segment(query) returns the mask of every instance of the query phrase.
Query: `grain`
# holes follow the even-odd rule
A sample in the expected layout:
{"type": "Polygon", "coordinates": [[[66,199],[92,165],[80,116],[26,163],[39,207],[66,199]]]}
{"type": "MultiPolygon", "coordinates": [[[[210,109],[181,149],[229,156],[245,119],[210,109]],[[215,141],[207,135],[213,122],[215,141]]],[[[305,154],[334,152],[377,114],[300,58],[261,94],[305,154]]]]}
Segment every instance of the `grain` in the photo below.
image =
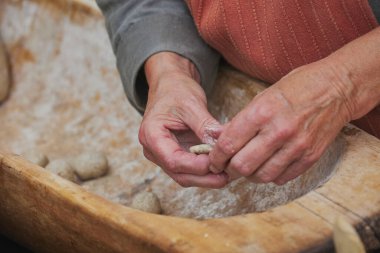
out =
{"type": "Polygon", "coordinates": [[[191,149],[189,149],[191,153],[200,154],[207,154],[212,151],[212,146],[209,144],[199,144],[201,145],[196,145],[189,148],[191,149]]]}

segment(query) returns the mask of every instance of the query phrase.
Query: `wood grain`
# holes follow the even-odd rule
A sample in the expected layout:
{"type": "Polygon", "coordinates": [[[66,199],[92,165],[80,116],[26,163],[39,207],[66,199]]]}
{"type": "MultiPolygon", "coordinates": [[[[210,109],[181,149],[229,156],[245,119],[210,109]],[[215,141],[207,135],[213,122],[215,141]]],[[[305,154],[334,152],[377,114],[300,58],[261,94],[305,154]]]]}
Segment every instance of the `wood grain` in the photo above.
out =
{"type": "MultiPolygon", "coordinates": [[[[379,228],[369,226],[369,221],[379,217],[378,204],[380,200],[378,189],[353,191],[346,186],[341,196],[348,203],[353,195],[363,199],[367,197],[374,199],[375,203],[363,201],[362,206],[368,212],[362,212],[360,217],[352,214],[358,211],[344,208],[329,199],[329,192],[325,197],[315,191],[292,203],[266,212],[229,218],[200,221],[148,214],[112,203],[86,191],[81,187],[60,178],[14,155],[0,154],[1,163],[0,178],[1,185],[0,194],[1,203],[0,214],[0,225],[1,231],[32,248],[41,252],[114,252],[121,252],[128,249],[134,252],[300,252],[318,249],[325,250],[332,247],[331,240],[333,220],[338,214],[346,217],[357,227],[361,236],[372,240],[366,247],[373,248],[379,243],[376,237],[379,228]]],[[[339,186],[342,179],[348,177],[351,170],[346,170],[346,163],[353,164],[358,156],[364,159],[375,156],[379,159],[379,153],[369,152],[355,155],[356,152],[348,152],[347,162],[340,165],[339,173],[328,184],[322,187],[319,191],[332,186],[339,186]]],[[[351,142],[351,146],[354,150],[358,144],[357,139],[366,138],[369,146],[380,145],[378,140],[360,132],[351,142]]],[[[368,166],[365,173],[371,174],[374,180],[380,180],[380,174],[376,166],[368,166]]]]}

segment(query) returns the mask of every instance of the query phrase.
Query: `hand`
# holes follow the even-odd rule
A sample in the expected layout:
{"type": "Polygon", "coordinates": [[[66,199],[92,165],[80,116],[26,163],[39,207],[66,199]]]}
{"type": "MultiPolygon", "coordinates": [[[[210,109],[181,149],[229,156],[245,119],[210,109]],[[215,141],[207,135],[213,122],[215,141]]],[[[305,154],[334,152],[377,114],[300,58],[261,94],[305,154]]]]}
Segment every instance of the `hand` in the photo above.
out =
{"type": "Polygon", "coordinates": [[[254,182],[274,182],[278,184],[283,184],[298,176],[310,167],[319,158],[326,148],[333,140],[345,123],[360,118],[380,104],[380,76],[379,72],[380,56],[379,44],[380,36],[380,28],[376,28],[370,32],[354,40],[324,59],[297,69],[254,98],[252,102],[229,123],[225,126],[210,156],[211,165],[210,169],[214,172],[227,171],[231,178],[245,177],[254,182]]]}
{"type": "Polygon", "coordinates": [[[321,61],[297,69],[255,97],[248,106],[244,109],[225,126],[213,150],[210,154],[211,170],[215,172],[226,171],[232,178],[245,177],[252,182],[259,183],[275,182],[277,184],[283,184],[290,180],[295,178],[313,165],[321,156],[327,147],[334,139],[342,128],[351,118],[351,108],[343,90],[345,83],[335,69],[328,67],[321,61]]]}
{"type": "Polygon", "coordinates": [[[196,155],[188,152],[189,147],[202,142],[210,143],[219,136],[221,126],[209,113],[207,109],[206,98],[203,90],[199,84],[199,75],[192,63],[186,59],[174,53],[165,52],[150,56],[145,65],[145,69],[149,87],[148,102],[139,133],[139,139],[144,148],[145,157],[158,165],[171,177],[182,186],[186,187],[193,186],[216,188],[225,186],[228,179],[225,173],[214,174],[209,171],[210,161],[208,155],[196,155]]]}

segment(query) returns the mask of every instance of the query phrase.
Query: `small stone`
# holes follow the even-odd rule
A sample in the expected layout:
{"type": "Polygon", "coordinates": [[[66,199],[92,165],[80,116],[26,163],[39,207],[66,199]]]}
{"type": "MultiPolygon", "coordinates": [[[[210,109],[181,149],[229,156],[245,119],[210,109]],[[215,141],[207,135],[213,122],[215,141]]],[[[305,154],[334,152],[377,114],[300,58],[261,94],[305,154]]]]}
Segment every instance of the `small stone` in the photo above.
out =
{"type": "Polygon", "coordinates": [[[155,193],[149,192],[141,192],[134,196],[131,206],[132,208],[151,213],[160,214],[162,210],[161,211],[161,207],[160,202],[158,198],[155,193]]]}
{"type": "Polygon", "coordinates": [[[106,174],[109,171],[107,157],[103,153],[99,152],[88,152],[79,155],[79,156],[73,158],[70,162],[71,165],[81,180],[88,180],[98,178],[106,174]]]}
{"type": "Polygon", "coordinates": [[[36,150],[31,150],[22,154],[22,158],[23,157],[29,161],[33,163],[42,167],[45,167],[49,162],[49,161],[46,155],[36,150]]]}
{"type": "Polygon", "coordinates": [[[46,169],[55,174],[60,176],[61,177],[66,179],[75,183],[79,183],[79,180],[73,169],[70,165],[69,163],[64,160],[55,160],[51,162],[46,166],[46,169]]]}

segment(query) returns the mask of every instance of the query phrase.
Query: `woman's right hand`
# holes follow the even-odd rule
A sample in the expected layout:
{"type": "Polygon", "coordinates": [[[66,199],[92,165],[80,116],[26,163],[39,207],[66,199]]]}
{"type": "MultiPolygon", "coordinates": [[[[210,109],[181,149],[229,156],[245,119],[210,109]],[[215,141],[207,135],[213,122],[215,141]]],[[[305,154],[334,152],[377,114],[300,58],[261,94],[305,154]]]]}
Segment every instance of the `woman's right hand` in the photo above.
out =
{"type": "Polygon", "coordinates": [[[166,52],[161,52],[150,57],[145,64],[145,70],[149,88],[148,100],[147,105],[139,133],[139,141],[143,145],[145,157],[159,166],[172,178],[183,187],[195,186],[209,188],[220,188],[225,186],[229,180],[225,172],[214,174],[209,171],[210,161],[208,155],[196,155],[188,152],[188,147],[201,143],[207,143],[212,144],[218,137],[221,131],[221,126],[210,114],[207,109],[207,103],[205,94],[199,83],[199,75],[195,67],[189,60],[174,53],[166,52]]]}

